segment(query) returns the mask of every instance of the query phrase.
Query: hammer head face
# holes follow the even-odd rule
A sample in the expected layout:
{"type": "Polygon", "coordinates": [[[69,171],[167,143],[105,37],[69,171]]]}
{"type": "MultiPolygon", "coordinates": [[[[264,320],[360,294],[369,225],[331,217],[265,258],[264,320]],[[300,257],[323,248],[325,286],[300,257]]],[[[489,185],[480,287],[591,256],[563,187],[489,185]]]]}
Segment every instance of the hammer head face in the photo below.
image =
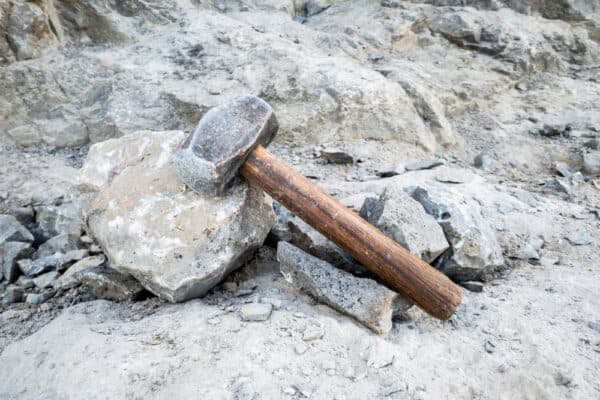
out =
{"type": "Polygon", "coordinates": [[[204,195],[219,196],[223,194],[250,152],[258,145],[268,145],[274,137],[278,128],[278,124],[271,106],[263,100],[254,96],[242,96],[209,110],[200,121],[195,130],[184,143],[175,158],[175,164],[178,175],[193,190],[204,195]]]}

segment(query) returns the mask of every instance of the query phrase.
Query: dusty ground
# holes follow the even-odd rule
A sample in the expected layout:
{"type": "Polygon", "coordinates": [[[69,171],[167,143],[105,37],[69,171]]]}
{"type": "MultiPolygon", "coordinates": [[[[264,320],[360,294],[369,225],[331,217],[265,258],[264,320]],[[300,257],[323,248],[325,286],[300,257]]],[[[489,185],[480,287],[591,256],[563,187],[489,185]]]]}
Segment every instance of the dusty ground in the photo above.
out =
{"type": "Polygon", "coordinates": [[[132,42],[101,38],[58,41],[37,58],[19,60],[0,67],[9,96],[0,94],[0,213],[14,213],[19,207],[53,203],[68,196],[87,150],[77,135],[68,138],[73,147],[55,150],[45,146],[56,140],[53,133],[29,147],[15,146],[12,128],[63,118],[70,125],[72,109],[91,134],[83,142],[98,141],[138,129],[190,129],[205,109],[231,96],[252,92],[272,102],[282,123],[282,135],[270,149],[347,203],[360,205],[366,194],[381,192],[388,185],[406,186],[443,179],[449,170],[463,178],[457,189],[477,200],[502,246],[507,266],[477,294],[466,290],[463,305],[448,322],[438,322],[414,307],[405,319],[397,320],[389,337],[380,337],[346,317],[292,289],[281,277],[271,249],[265,246],[252,261],[228,279],[252,291],[238,298],[221,284],[204,298],[173,306],[153,298],[139,302],[92,301],[75,290],[35,307],[21,303],[0,307],[0,397],[9,399],[144,398],[270,399],[289,398],[338,399],[595,399],[600,397],[600,289],[600,180],[590,174],[571,180],[559,176],[554,165],[563,161],[580,171],[584,152],[597,151],[600,128],[600,95],[598,37],[592,19],[555,18],[534,10],[527,16],[504,8],[500,11],[424,5],[419,2],[338,2],[300,24],[289,25],[292,16],[303,14],[285,2],[250,3],[250,11],[240,11],[241,3],[227,1],[225,6],[181,1],[167,3],[164,21],[154,4],[149,8],[161,24],[136,19],[130,27],[115,17],[115,31],[136,32],[132,42]],[[498,26],[510,38],[507,49],[491,54],[486,40],[472,44],[441,33],[432,20],[463,11],[491,29],[498,26]],[[430,124],[441,113],[417,113],[399,81],[413,82],[440,102],[449,127],[443,131],[430,124]],[[436,157],[445,160],[446,166],[385,178],[377,173],[399,162],[436,157]],[[278,305],[266,322],[243,322],[238,315],[241,304],[267,297],[278,305]],[[317,155],[324,144],[343,148],[361,161],[348,166],[327,164],[317,155]],[[545,239],[538,261],[511,258],[521,245],[537,235],[545,239]],[[483,151],[491,157],[496,167],[488,172],[474,167],[473,159],[483,151]],[[200,61],[186,55],[195,42],[202,42],[208,58],[200,61]],[[546,123],[569,132],[551,137],[538,134],[546,123]],[[590,244],[573,245],[566,237],[580,233],[591,236],[590,244]],[[97,127],[96,113],[113,128],[97,127]],[[52,100],[40,111],[39,98],[52,100]],[[37,82],[37,73],[54,78],[37,82]],[[455,143],[443,145],[449,134],[455,143]]]}

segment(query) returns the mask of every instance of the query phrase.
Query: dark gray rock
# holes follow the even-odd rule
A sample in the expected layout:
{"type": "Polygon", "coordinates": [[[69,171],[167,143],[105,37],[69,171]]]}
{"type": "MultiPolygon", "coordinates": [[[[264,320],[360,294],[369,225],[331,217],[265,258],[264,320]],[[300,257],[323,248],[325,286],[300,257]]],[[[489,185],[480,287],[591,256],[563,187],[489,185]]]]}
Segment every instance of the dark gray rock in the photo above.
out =
{"type": "Polygon", "coordinates": [[[354,163],[354,157],[350,154],[342,149],[336,148],[327,148],[320,150],[320,156],[330,164],[350,164],[354,163]]]}
{"type": "Polygon", "coordinates": [[[17,265],[17,261],[21,259],[30,257],[33,253],[34,249],[32,248],[30,243],[22,242],[5,242],[0,245],[0,272],[8,282],[14,282],[22,272],[17,265]]]}
{"type": "Polygon", "coordinates": [[[371,279],[359,278],[336,268],[330,264],[309,254],[286,242],[279,242],[277,252],[281,273],[293,286],[342,313],[349,315],[377,333],[386,335],[392,329],[392,314],[403,312],[411,306],[412,302],[371,279]]]}
{"type": "Polygon", "coordinates": [[[433,217],[426,212],[421,204],[412,198],[398,186],[391,185],[386,188],[378,199],[367,198],[360,211],[361,216],[379,229],[385,234],[400,244],[413,254],[429,263],[450,247],[440,226],[433,217]]]}
{"type": "Polygon", "coordinates": [[[14,286],[9,286],[4,293],[3,302],[4,305],[15,303],[22,302],[25,296],[25,292],[22,288],[14,286]]]}
{"type": "Polygon", "coordinates": [[[250,152],[258,145],[268,145],[275,135],[278,125],[275,115],[270,105],[258,97],[250,96],[241,96],[210,110],[204,115],[193,133],[185,142],[175,158],[175,165],[180,179],[193,190],[199,193],[209,195],[222,195],[226,189],[231,180],[237,176],[239,168],[243,163],[250,152]]]}
{"type": "Polygon", "coordinates": [[[80,246],[79,235],[65,233],[53,237],[42,244],[35,253],[34,258],[35,259],[46,257],[59,253],[66,254],[71,251],[78,250],[80,246]]]}
{"type": "Polygon", "coordinates": [[[460,283],[462,284],[460,285],[472,292],[482,292],[484,288],[484,284],[482,282],[474,281],[468,281],[460,283]]]}
{"type": "Polygon", "coordinates": [[[34,277],[41,274],[51,271],[60,270],[63,265],[64,261],[64,255],[61,253],[55,253],[55,254],[38,258],[34,260],[29,264],[24,266],[25,270],[22,271],[26,276],[30,277],[34,277]]]}
{"type": "Polygon", "coordinates": [[[58,205],[44,205],[35,207],[36,217],[36,236],[42,237],[46,240],[61,234],[69,234],[80,235],[82,228],[82,222],[77,213],[75,206],[71,202],[58,205]]]}
{"type": "Polygon", "coordinates": [[[33,242],[34,238],[32,234],[12,215],[0,215],[0,244],[11,241],[16,242],[33,242]]]}
{"type": "Polygon", "coordinates": [[[75,274],[74,278],[89,289],[91,294],[96,298],[117,301],[124,301],[137,300],[144,296],[146,292],[139,282],[130,275],[123,273],[111,268],[103,267],[93,267],[81,271],[75,274]]]}

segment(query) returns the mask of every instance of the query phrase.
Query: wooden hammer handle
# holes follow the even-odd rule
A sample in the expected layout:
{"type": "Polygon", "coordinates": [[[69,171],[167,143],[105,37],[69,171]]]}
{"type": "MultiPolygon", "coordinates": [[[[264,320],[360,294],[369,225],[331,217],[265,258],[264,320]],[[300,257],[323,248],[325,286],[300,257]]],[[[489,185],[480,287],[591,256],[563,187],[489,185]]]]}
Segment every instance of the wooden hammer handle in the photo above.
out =
{"type": "Polygon", "coordinates": [[[460,304],[463,291],[446,276],[406,250],[396,242],[384,234],[299,173],[292,169],[259,145],[249,156],[241,168],[241,174],[249,181],[259,186],[273,198],[346,251],[381,278],[390,288],[413,299],[420,307],[434,317],[445,320],[449,318],[460,304]]]}

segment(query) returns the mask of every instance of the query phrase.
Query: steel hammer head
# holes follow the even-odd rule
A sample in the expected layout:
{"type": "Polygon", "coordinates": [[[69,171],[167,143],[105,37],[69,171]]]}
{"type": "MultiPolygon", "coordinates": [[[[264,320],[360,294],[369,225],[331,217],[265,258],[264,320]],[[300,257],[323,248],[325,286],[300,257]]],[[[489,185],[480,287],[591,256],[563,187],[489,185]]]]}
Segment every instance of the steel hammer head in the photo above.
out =
{"type": "Polygon", "coordinates": [[[182,145],[175,158],[175,164],[177,172],[182,181],[195,191],[205,195],[217,196],[222,195],[251,151],[258,145],[268,145],[274,137],[278,128],[278,124],[274,113],[270,105],[260,98],[253,96],[242,96],[209,110],[200,121],[195,130],[182,145]]]}

